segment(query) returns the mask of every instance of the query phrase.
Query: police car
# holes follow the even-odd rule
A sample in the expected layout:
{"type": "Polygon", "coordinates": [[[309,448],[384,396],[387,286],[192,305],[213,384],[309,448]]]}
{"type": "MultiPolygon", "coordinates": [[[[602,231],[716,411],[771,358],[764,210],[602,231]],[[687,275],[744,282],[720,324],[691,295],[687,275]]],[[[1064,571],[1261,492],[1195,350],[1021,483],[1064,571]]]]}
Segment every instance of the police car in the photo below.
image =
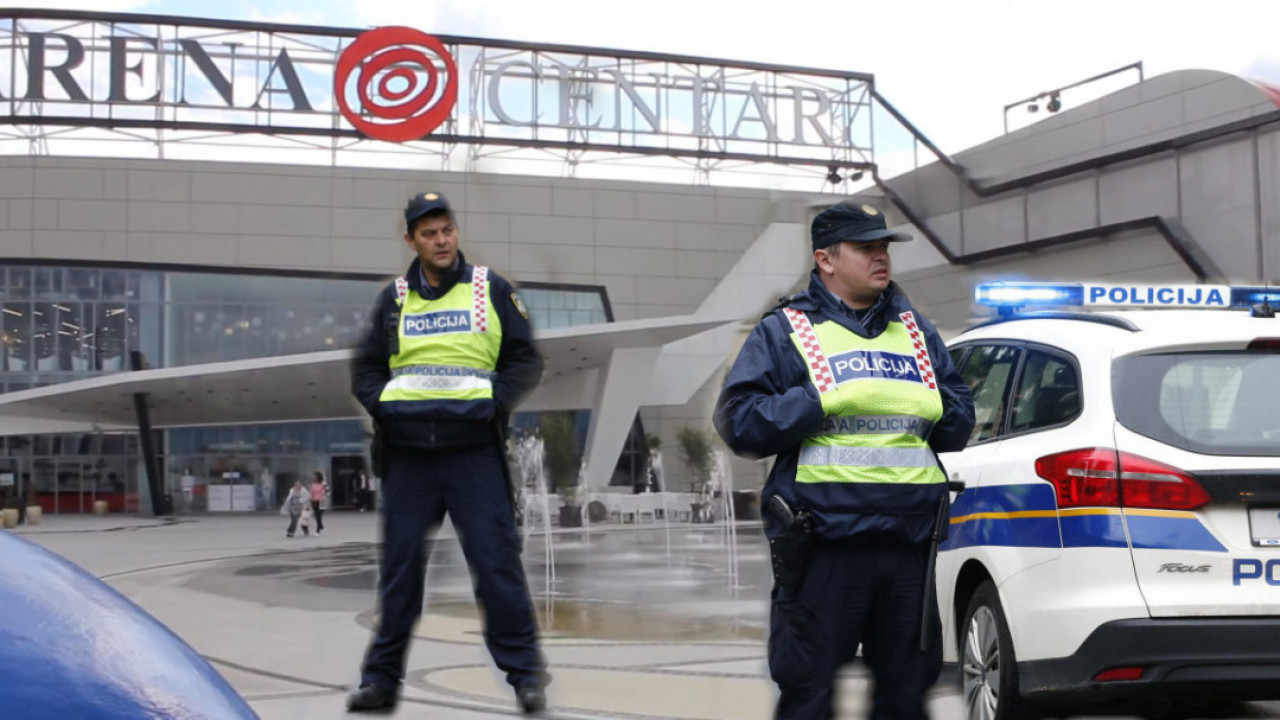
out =
{"type": "Polygon", "coordinates": [[[1129,700],[1141,707],[1187,698],[1206,701],[1280,699],[1280,324],[1270,305],[1280,305],[1280,289],[1199,285],[1177,286],[1001,283],[979,286],[977,301],[1002,308],[999,317],[961,333],[948,349],[974,393],[977,421],[966,450],[939,456],[950,478],[967,486],[953,497],[949,534],[938,556],[937,590],[943,622],[944,658],[958,664],[969,720],[1013,720],[1129,700]],[[1034,307],[1065,305],[1076,310],[1034,311],[1034,307]]]}

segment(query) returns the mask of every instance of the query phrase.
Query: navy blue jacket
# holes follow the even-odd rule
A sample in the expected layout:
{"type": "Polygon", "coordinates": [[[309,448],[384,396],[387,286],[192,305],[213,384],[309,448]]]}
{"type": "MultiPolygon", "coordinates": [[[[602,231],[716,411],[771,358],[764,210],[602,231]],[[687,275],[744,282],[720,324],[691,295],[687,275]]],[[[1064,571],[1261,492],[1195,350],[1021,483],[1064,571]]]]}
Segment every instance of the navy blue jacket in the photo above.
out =
{"type": "MultiPolygon", "coordinates": [[[[825,414],[803,359],[790,337],[792,329],[778,307],[759,322],[747,339],[725,381],[714,415],[715,427],[730,449],[740,456],[754,458],[777,456],[763,492],[764,508],[772,495],[779,494],[794,510],[807,509],[813,514],[816,533],[825,538],[873,542],[921,542],[929,537],[938,502],[946,487],[941,484],[918,486],[892,484],[846,483],[797,484],[795,479],[800,443],[820,431],[825,414]]],[[[943,415],[930,432],[928,443],[936,453],[963,449],[974,423],[972,392],[960,376],[934,326],[912,307],[898,285],[891,283],[885,300],[863,325],[821,283],[816,273],[811,274],[809,289],[787,300],[786,305],[806,312],[814,325],[829,319],[862,337],[877,338],[903,311],[912,311],[923,331],[943,402],[943,415]]],[[[766,531],[772,538],[783,528],[766,512],[766,531]]]]}
{"type": "MultiPolygon", "coordinates": [[[[355,349],[351,367],[352,393],[384,431],[389,445],[430,449],[495,442],[490,419],[443,420],[407,417],[390,417],[382,409],[379,397],[391,376],[389,364],[398,330],[400,310],[393,281],[379,293],[367,332],[355,349]]],[[[488,274],[491,301],[501,322],[502,336],[493,385],[495,414],[504,426],[507,416],[540,382],[543,366],[542,356],[535,347],[529,322],[515,305],[515,290],[508,281],[491,270],[488,274]]],[[[425,297],[441,297],[464,278],[470,280],[473,269],[459,251],[458,267],[436,288],[424,287],[419,260],[414,259],[405,276],[411,289],[425,297]]]]}

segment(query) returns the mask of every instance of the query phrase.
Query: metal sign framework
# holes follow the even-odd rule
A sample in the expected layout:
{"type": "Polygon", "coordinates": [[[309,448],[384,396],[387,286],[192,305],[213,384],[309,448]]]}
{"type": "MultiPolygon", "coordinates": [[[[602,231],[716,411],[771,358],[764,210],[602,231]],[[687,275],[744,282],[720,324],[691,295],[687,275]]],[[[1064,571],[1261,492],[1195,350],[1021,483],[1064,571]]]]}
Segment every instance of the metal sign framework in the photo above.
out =
{"type": "Polygon", "coordinates": [[[351,29],[209,20],[149,15],[12,9],[0,10],[0,154],[141,154],[159,157],[225,157],[229,151],[303,151],[312,164],[395,164],[392,155],[421,168],[423,154],[438,157],[442,169],[472,169],[488,158],[560,162],[562,175],[577,175],[586,165],[605,162],[643,168],[692,170],[702,182],[718,171],[788,173],[821,178],[837,170],[873,170],[872,131],[873,77],[867,74],[639,52],[428,35],[406,28],[351,29]],[[396,124],[434,112],[428,135],[396,124]],[[397,135],[386,127],[401,127],[399,143],[376,138],[397,135]],[[111,149],[122,140],[133,141],[131,150],[111,149]]]}

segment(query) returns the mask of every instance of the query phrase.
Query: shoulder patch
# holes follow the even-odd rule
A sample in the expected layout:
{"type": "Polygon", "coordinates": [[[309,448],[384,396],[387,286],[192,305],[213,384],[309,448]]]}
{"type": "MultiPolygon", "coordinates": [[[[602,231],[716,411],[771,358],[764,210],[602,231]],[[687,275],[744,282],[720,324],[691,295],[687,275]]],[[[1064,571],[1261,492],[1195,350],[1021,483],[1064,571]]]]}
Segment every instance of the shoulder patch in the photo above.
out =
{"type": "Polygon", "coordinates": [[[513,305],[523,318],[527,320],[529,316],[526,308],[518,294],[513,291],[510,296],[513,305]]]}

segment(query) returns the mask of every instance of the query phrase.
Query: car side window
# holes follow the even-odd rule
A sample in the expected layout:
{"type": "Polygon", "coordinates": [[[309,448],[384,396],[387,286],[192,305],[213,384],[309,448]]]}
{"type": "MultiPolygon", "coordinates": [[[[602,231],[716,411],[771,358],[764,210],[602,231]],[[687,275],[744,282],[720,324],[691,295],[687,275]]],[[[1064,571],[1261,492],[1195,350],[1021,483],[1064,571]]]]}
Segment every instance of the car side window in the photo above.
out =
{"type": "Polygon", "coordinates": [[[962,346],[950,348],[948,352],[954,366],[958,369],[963,366],[965,357],[971,346],[962,346]]]}
{"type": "Polygon", "coordinates": [[[1001,433],[1010,382],[1021,351],[1018,347],[1007,345],[975,346],[960,373],[972,390],[974,398],[976,421],[969,439],[970,444],[987,440],[1001,433]]]}
{"type": "Polygon", "coordinates": [[[1014,432],[1023,432],[1062,424],[1079,414],[1081,406],[1079,377],[1075,367],[1064,358],[1037,349],[1028,349],[1016,392],[1010,430],[1014,432]]]}

